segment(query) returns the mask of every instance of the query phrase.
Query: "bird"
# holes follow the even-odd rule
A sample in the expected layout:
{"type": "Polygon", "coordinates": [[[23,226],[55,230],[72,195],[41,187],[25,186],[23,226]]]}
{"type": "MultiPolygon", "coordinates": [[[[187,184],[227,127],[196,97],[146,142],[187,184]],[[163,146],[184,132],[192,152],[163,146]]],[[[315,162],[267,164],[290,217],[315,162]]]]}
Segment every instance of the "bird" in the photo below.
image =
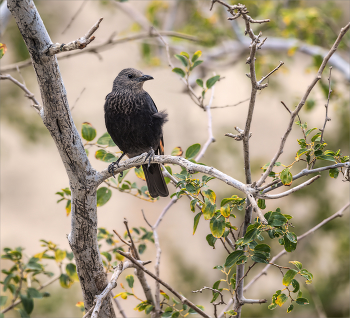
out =
{"type": "Polygon", "coordinates": [[[168,116],[165,110],[159,112],[152,98],[143,88],[144,83],[149,80],[153,80],[153,76],[145,75],[140,71],[132,68],[126,68],[121,71],[113,82],[112,91],[106,96],[104,108],[105,116],[105,124],[108,132],[114,142],[122,152],[122,155],[108,167],[108,171],[113,173],[115,164],[118,168],[120,161],[124,155],[130,158],[135,157],[143,153],[147,152],[145,164],[149,158],[148,164],[142,165],[149,193],[152,198],[165,197],[169,195],[168,189],[159,164],[151,162],[155,154],[159,154],[164,155],[164,144],[162,128],[168,116]]]}

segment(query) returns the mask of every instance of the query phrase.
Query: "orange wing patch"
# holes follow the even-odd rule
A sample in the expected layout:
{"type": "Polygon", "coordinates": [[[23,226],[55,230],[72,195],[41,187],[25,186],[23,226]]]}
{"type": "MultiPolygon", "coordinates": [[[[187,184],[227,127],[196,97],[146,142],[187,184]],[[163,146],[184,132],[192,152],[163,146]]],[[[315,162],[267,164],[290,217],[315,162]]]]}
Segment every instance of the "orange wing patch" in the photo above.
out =
{"type": "Polygon", "coordinates": [[[164,155],[164,147],[163,142],[161,139],[159,144],[160,154],[163,155],[164,155]]]}

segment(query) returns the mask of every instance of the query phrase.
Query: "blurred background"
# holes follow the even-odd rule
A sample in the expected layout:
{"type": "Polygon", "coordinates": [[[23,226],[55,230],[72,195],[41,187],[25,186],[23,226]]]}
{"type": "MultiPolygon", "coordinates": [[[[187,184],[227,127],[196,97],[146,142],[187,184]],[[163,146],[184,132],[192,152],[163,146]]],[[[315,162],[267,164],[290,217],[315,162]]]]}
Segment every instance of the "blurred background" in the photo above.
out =
{"type": "MultiPolygon", "coordinates": [[[[208,79],[214,72],[225,78],[216,84],[213,106],[233,105],[250,97],[249,67],[245,64],[249,42],[244,36],[243,21],[227,21],[227,12],[218,4],[209,12],[211,2],[206,0],[140,1],[101,1],[34,1],[39,11],[53,42],[66,43],[83,36],[100,17],[104,18],[90,47],[102,44],[112,36],[116,39],[150,31],[148,26],[153,25],[159,30],[171,30],[196,37],[198,42],[172,37],[164,37],[169,44],[173,64],[182,66],[172,55],[185,51],[191,54],[201,49],[203,62],[191,76],[194,90],[200,94],[201,90],[195,83],[196,78],[208,79]]],[[[276,151],[290,118],[281,101],[293,110],[315,76],[322,50],[332,46],[341,28],[349,21],[350,1],[242,1],[254,19],[270,19],[271,23],[252,26],[256,35],[260,31],[269,38],[257,56],[257,77],[261,78],[282,61],[285,65],[269,78],[269,86],[258,94],[251,130],[253,134],[250,143],[253,180],[257,180],[262,172],[261,167],[270,161],[276,151]]],[[[56,204],[58,191],[69,186],[65,170],[53,141],[23,92],[9,81],[1,81],[1,248],[23,246],[25,255],[32,256],[42,250],[40,239],[54,242],[62,249],[70,250],[66,236],[70,231],[70,218],[66,213],[64,202],[56,204]]],[[[103,105],[106,96],[111,90],[113,80],[122,69],[132,67],[155,77],[143,87],[150,93],[159,110],[168,110],[169,121],[164,128],[165,149],[166,155],[179,145],[183,150],[195,143],[204,144],[208,137],[206,113],[192,102],[178,76],[169,69],[164,48],[158,38],[144,38],[106,47],[98,51],[60,59],[59,65],[76,125],[80,132],[83,122],[89,122],[97,131],[97,138],[105,133],[103,105]]],[[[277,263],[286,266],[289,260],[298,260],[315,276],[312,286],[302,285],[303,295],[309,299],[310,306],[297,306],[289,316],[296,317],[341,317],[349,317],[349,210],[341,219],[335,219],[300,243],[296,251],[281,258],[277,263]]],[[[211,313],[211,293],[192,294],[192,290],[211,285],[223,276],[212,267],[224,263],[227,253],[218,242],[215,250],[209,246],[205,238],[210,233],[209,222],[202,220],[193,236],[193,214],[189,208],[189,200],[184,196],[169,210],[158,229],[162,250],[161,277],[197,304],[203,305],[211,313]]],[[[281,207],[282,213],[292,215],[295,234],[300,235],[343,207],[349,200],[349,187],[341,174],[335,180],[325,171],[320,179],[302,190],[282,199],[266,201],[268,211],[281,207]]],[[[242,143],[224,136],[228,132],[235,133],[234,126],[244,129],[248,102],[212,110],[213,132],[216,142],[210,145],[201,162],[214,167],[239,180],[244,181],[242,143]]],[[[349,155],[349,57],[350,37],[347,33],[337,52],[343,63],[333,67],[332,80],[333,90],[329,106],[331,121],[326,125],[325,140],[331,149],[349,155]]],[[[149,222],[154,223],[171,198],[162,198],[152,203],[113,189],[111,199],[97,210],[99,227],[124,233],[123,218],[128,218],[131,227],[147,227],[141,213],[143,208],[149,222]]],[[[0,42],[6,44],[7,51],[1,60],[1,73],[9,73],[20,81],[24,80],[28,88],[40,101],[40,93],[32,66],[21,68],[21,75],[15,70],[6,71],[6,66],[28,59],[29,55],[14,20],[10,19],[2,33],[0,42]]],[[[46,288],[52,297],[36,300],[32,317],[82,317],[82,312],[74,305],[83,299],[78,282],[65,291],[57,282],[46,288]]],[[[283,317],[287,315],[284,307],[269,311],[267,307],[274,292],[282,287],[281,275],[278,269],[272,268],[247,291],[246,298],[267,298],[268,304],[243,307],[243,317],[283,317]]],[[[323,126],[328,88],[329,67],[326,68],[321,81],[314,89],[300,115],[310,128],[323,126]]],[[[292,163],[299,147],[297,142],[302,136],[300,128],[295,125],[280,160],[285,165],[292,163]]],[[[241,193],[214,179],[210,186],[217,194],[219,199],[241,193]]],[[[137,317],[145,315],[132,309],[140,302],[130,297],[120,301],[129,317],[137,317]]],[[[88,154],[92,164],[98,171],[107,168],[108,163],[95,159],[93,147],[88,154]]],[[[149,242],[142,259],[155,260],[155,247],[149,242]]],[[[130,172],[126,178],[140,187],[145,183],[130,172]]],[[[290,170],[294,175],[305,168],[305,162],[300,161],[290,170]]],[[[278,242],[272,242],[272,256],[282,250],[278,242]]],[[[247,282],[264,267],[258,264],[252,270],[247,282]]],[[[244,211],[237,211],[237,228],[241,224],[244,211]]],[[[0,268],[9,268],[10,262],[2,259],[0,268]]],[[[142,292],[136,283],[135,294],[144,299],[142,292]]],[[[20,317],[13,309],[4,317],[20,317]]],[[[56,273],[58,267],[48,262],[48,269],[56,273]]],[[[173,172],[180,172],[179,167],[173,167],[173,172]]],[[[169,184],[170,194],[176,189],[169,184]]]]}

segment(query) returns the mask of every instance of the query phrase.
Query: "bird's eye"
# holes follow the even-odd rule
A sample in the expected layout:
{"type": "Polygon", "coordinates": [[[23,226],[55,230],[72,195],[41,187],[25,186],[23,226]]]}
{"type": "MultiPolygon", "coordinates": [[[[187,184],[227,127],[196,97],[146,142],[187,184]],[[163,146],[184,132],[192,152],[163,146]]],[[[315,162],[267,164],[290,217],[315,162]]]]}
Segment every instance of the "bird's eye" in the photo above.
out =
{"type": "Polygon", "coordinates": [[[133,78],[133,75],[132,74],[128,74],[128,78],[133,78]]]}

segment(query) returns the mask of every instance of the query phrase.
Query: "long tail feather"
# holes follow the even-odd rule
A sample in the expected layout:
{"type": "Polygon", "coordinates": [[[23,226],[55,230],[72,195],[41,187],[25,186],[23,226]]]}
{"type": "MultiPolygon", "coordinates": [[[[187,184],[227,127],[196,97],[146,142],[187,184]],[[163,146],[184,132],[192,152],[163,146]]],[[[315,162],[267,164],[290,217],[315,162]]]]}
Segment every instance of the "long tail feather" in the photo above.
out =
{"type": "Polygon", "coordinates": [[[167,197],[169,194],[168,189],[166,184],[159,164],[151,164],[149,169],[147,165],[142,165],[146,180],[149,192],[151,197],[155,198],[159,196],[163,197],[167,197]]]}

